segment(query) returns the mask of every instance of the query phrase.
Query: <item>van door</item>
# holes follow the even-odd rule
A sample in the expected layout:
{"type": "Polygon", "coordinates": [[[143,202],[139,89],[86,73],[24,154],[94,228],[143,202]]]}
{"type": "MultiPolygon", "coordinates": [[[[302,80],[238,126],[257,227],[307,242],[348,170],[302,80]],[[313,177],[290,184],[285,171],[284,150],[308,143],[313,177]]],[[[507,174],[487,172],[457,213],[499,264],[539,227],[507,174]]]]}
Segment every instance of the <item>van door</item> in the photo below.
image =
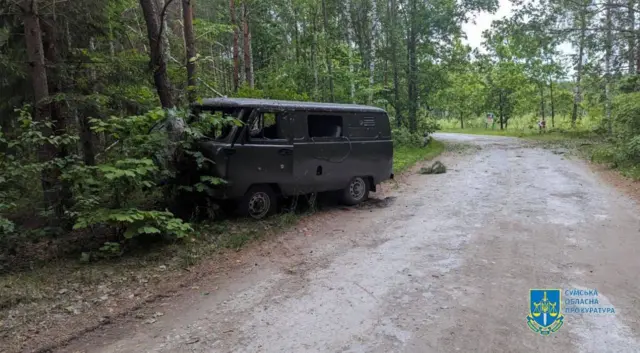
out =
{"type": "Polygon", "coordinates": [[[294,168],[293,175],[297,193],[317,192],[340,189],[346,186],[349,179],[345,169],[350,167],[345,162],[349,157],[351,150],[351,144],[344,134],[344,127],[343,116],[339,113],[310,112],[306,113],[296,113],[294,120],[294,168]]]}
{"type": "Polygon", "coordinates": [[[230,188],[237,190],[235,194],[244,193],[252,184],[277,184],[284,194],[288,194],[292,182],[293,170],[293,146],[289,126],[289,118],[286,112],[277,112],[258,110],[253,118],[249,120],[233,149],[234,153],[229,157],[228,172],[228,181],[233,184],[230,188]]]}

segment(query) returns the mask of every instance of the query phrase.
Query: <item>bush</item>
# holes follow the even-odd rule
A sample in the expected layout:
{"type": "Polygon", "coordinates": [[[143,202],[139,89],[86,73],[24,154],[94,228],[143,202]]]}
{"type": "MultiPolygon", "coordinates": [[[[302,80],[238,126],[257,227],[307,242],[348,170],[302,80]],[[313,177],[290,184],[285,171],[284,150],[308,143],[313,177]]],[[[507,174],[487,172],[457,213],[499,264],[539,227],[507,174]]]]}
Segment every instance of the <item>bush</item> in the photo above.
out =
{"type": "MultiPolygon", "coordinates": [[[[607,144],[597,147],[592,153],[592,160],[598,162],[604,162],[609,163],[614,167],[621,167],[627,169],[636,167],[640,162],[640,92],[622,94],[615,99],[612,109],[613,127],[613,136],[607,144]]],[[[607,130],[601,124],[598,128],[594,129],[595,132],[602,133],[607,130]]]]}
{"type": "Polygon", "coordinates": [[[402,127],[392,131],[394,145],[405,146],[417,146],[421,145],[424,137],[418,133],[414,133],[410,132],[408,128],[402,127]]]}
{"type": "Polygon", "coordinates": [[[640,134],[640,92],[624,94],[617,97],[614,101],[612,113],[614,125],[614,132],[617,137],[622,140],[628,140],[640,134]]]}
{"type": "MultiPolygon", "coordinates": [[[[194,183],[182,184],[168,181],[175,181],[178,173],[176,158],[190,158],[198,168],[206,168],[209,161],[199,152],[193,149],[194,143],[204,135],[203,129],[211,129],[224,124],[239,123],[234,119],[211,115],[196,120],[190,125],[185,124],[186,111],[167,111],[156,109],[141,115],[124,117],[112,117],[103,120],[90,119],[93,131],[107,140],[106,147],[96,155],[96,165],[86,165],[79,154],[75,151],[79,138],[67,135],[43,135],[43,125],[50,127],[49,122],[34,122],[29,113],[30,107],[20,110],[20,126],[14,129],[11,137],[0,135],[0,144],[5,146],[7,152],[0,155],[0,233],[16,239],[24,230],[18,214],[32,211],[42,197],[40,187],[33,187],[43,170],[56,170],[60,185],[70,192],[70,202],[64,205],[64,218],[76,229],[108,229],[116,241],[122,242],[143,234],[182,238],[192,231],[191,226],[160,205],[167,204],[167,196],[178,189],[201,193],[225,181],[210,176],[202,175],[194,183]],[[68,154],[43,163],[38,162],[36,155],[38,148],[46,143],[68,150],[68,154]]],[[[51,217],[48,210],[40,208],[40,215],[51,217]]]]}

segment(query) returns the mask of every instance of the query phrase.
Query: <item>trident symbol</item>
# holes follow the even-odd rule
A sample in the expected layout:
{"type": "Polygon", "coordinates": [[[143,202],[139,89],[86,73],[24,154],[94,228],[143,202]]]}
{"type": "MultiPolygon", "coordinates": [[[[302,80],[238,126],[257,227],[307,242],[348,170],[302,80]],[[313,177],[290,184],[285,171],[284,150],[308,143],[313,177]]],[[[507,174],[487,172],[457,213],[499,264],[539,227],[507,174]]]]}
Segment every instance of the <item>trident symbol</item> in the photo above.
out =
{"type": "Polygon", "coordinates": [[[554,318],[558,315],[556,307],[556,303],[551,303],[547,298],[547,294],[546,290],[543,294],[543,299],[539,302],[533,302],[534,310],[532,314],[535,317],[539,317],[542,313],[543,317],[543,326],[547,326],[547,314],[554,318]]]}

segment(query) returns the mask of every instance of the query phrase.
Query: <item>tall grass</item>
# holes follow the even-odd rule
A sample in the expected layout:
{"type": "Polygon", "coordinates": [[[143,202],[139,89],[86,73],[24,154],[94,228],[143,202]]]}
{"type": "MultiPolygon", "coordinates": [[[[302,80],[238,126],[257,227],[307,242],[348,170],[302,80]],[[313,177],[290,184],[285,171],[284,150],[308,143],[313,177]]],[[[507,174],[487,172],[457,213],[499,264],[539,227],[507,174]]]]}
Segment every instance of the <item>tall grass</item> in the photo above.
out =
{"type": "MultiPolygon", "coordinates": [[[[593,131],[602,125],[602,116],[598,115],[586,115],[577,120],[575,129],[572,127],[570,115],[563,115],[561,116],[555,116],[553,125],[549,116],[545,118],[548,132],[556,130],[563,131],[571,131],[582,132],[593,131]]],[[[537,124],[540,117],[534,114],[528,114],[514,117],[509,120],[504,130],[512,133],[518,133],[524,135],[528,135],[539,132],[537,124]]],[[[483,116],[479,117],[471,117],[464,121],[465,130],[479,131],[479,129],[487,131],[491,131],[491,125],[487,130],[486,125],[486,117],[483,116]]],[[[460,120],[455,119],[445,119],[437,121],[443,131],[456,131],[461,130],[460,120]]],[[[500,126],[499,121],[496,117],[493,131],[500,131],[500,126]]]]}

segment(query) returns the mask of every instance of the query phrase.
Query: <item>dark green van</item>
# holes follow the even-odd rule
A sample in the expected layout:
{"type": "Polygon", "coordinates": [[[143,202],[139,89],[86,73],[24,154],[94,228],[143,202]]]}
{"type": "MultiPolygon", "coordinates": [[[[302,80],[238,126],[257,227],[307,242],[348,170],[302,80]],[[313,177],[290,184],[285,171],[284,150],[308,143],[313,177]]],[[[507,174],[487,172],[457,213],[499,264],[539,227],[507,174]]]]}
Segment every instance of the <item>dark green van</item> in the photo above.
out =
{"type": "Polygon", "coordinates": [[[375,191],[378,184],[392,177],[393,149],[388,114],[382,109],[370,106],[256,99],[217,98],[204,100],[193,107],[195,117],[204,112],[217,113],[243,121],[242,126],[227,126],[201,142],[200,147],[203,155],[215,163],[208,172],[214,176],[224,178],[228,183],[214,193],[214,198],[237,201],[241,213],[254,218],[262,218],[276,211],[281,198],[307,195],[327,191],[340,191],[344,203],[354,205],[366,200],[370,191],[375,191]]]}

